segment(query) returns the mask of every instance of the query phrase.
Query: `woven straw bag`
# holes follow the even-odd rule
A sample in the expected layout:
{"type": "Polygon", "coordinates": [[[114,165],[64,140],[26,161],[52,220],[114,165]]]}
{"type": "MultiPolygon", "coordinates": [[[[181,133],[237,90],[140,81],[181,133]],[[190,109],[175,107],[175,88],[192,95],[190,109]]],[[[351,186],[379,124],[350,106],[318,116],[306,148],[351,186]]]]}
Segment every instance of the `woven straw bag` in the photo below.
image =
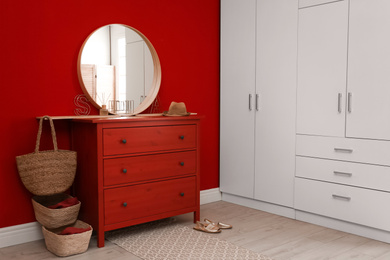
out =
{"type": "Polygon", "coordinates": [[[48,250],[58,256],[68,256],[85,252],[88,248],[92,232],[92,227],[88,224],[79,220],[77,220],[74,224],[69,226],[80,228],[86,228],[90,227],[91,230],[82,233],[69,235],[59,235],[60,232],[67,227],[58,228],[60,229],[50,230],[42,226],[42,231],[45,239],[45,243],[48,250]]]}
{"type": "Polygon", "coordinates": [[[75,151],[61,150],[58,149],[56,136],[53,121],[49,116],[45,116],[40,119],[36,143],[35,152],[29,154],[18,156],[16,157],[17,167],[22,181],[24,185],[29,191],[35,195],[50,195],[65,192],[73,183],[76,171],[77,161],[77,155],[75,151]],[[39,151],[39,148],[42,131],[42,124],[44,119],[49,120],[50,121],[51,131],[54,148],[54,150],[43,151],[39,151]]]}
{"type": "Polygon", "coordinates": [[[75,205],[64,208],[54,209],[48,208],[48,207],[56,204],[72,196],[62,193],[49,196],[35,196],[32,198],[32,202],[36,219],[39,223],[47,228],[52,229],[57,228],[75,223],[77,219],[81,204],[81,202],[75,205]]]}

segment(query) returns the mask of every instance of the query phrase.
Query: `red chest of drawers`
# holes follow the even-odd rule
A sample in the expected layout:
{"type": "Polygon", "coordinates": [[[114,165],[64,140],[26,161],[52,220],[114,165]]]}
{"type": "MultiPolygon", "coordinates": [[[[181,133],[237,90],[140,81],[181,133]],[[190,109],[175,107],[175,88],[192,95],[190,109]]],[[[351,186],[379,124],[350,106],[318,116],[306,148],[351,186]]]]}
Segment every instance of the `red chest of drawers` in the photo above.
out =
{"type": "Polygon", "coordinates": [[[78,168],[74,185],[74,193],[83,204],[80,213],[80,218],[93,226],[97,233],[98,247],[104,247],[104,232],[111,230],[173,216],[190,212],[194,212],[194,222],[199,219],[199,117],[195,116],[183,117],[158,117],[139,116],[131,118],[79,119],[72,121],[72,149],[78,152],[78,168]]]}

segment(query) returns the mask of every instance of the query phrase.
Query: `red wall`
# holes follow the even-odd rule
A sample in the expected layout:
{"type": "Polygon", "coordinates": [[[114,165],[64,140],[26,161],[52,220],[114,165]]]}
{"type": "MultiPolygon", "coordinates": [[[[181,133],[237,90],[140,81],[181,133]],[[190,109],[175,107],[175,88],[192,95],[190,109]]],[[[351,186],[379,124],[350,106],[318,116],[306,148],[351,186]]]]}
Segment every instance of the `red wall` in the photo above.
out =
{"type": "MultiPolygon", "coordinates": [[[[16,167],[15,156],[33,152],[37,130],[36,116],[47,115],[73,115],[75,106],[72,101],[75,95],[82,93],[78,80],[76,69],[78,52],[84,40],[91,32],[100,27],[112,23],[127,24],[141,31],[153,44],[160,58],[162,69],[162,82],[160,92],[161,110],[167,110],[171,101],[184,101],[189,112],[197,112],[205,117],[202,123],[201,136],[202,153],[201,158],[201,190],[218,187],[219,135],[219,0],[112,0],[108,1],[80,0],[55,1],[51,0],[31,1],[15,0],[0,0],[0,49],[1,53],[0,78],[2,111],[0,142],[0,228],[35,221],[30,199],[32,195],[22,186],[16,167]]],[[[63,149],[69,149],[69,123],[64,121],[55,121],[59,147],[63,149]]],[[[45,135],[42,141],[43,148],[51,149],[49,136],[45,135]]],[[[91,113],[96,114],[96,108],[91,113]]]]}

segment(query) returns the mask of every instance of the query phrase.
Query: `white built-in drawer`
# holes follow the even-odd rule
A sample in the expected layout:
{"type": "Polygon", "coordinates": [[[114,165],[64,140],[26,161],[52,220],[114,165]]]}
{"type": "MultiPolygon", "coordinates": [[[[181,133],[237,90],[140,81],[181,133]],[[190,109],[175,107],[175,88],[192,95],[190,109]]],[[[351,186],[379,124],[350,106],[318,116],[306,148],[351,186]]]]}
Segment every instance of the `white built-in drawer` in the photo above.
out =
{"type": "Polygon", "coordinates": [[[306,178],[331,182],[355,186],[379,190],[388,191],[390,192],[390,167],[386,166],[381,166],[358,163],[338,161],[332,160],[303,157],[297,156],[296,159],[296,176],[306,178]]]}
{"type": "Polygon", "coordinates": [[[344,1],[342,0],[299,0],[299,8],[302,8],[312,6],[328,3],[335,2],[344,1]]]}
{"type": "Polygon", "coordinates": [[[377,140],[357,139],[333,137],[314,136],[304,135],[297,135],[296,146],[296,155],[310,157],[332,159],[346,161],[367,163],[370,164],[385,165],[390,166],[390,141],[377,140]]]}
{"type": "Polygon", "coordinates": [[[295,180],[295,209],[329,217],[354,223],[384,230],[390,231],[390,209],[389,205],[390,199],[390,193],[355,187],[312,180],[303,179],[297,177],[295,180]]]}

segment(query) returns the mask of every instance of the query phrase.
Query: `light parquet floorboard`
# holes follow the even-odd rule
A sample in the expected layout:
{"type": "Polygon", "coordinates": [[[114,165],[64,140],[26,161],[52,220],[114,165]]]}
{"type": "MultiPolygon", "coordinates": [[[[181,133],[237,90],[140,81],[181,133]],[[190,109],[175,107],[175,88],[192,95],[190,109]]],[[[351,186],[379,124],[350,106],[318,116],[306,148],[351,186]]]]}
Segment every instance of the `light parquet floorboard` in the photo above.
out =
{"type": "MultiPolygon", "coordinates": [[[[224,230],[219,234],[209,234],[237,245],[263,254],[272,257],[276,260],[317,260],[321,259],[338,260],[346,260],[350,259],[359,260],[390,260],[390,244],[385,243],[327,228],[279,216],[226,202],[220,201],[201,206],[201,220],[208,218],[214,221],[219,221],[232,224],[234,229],[224,230]]],[[[47,259],[59,259],[46,250],[43,240],[32,242],[0,249],[0,258],[6,260],[11,259],[24,260],[47,259]]],[[[139,258],[110,242],[106,240],[106,246],[102,248],[96,248],[96,239],[92,238],[89,249],[86,253],[69,257],[67,259],[85,260],[89,259],[98,260],[114,259],[123,260],[139,260],[139,258]]],[[[189,227],[193,227],[192,214],[185,214],[177,217],[177,221],[189,227]]]]}

